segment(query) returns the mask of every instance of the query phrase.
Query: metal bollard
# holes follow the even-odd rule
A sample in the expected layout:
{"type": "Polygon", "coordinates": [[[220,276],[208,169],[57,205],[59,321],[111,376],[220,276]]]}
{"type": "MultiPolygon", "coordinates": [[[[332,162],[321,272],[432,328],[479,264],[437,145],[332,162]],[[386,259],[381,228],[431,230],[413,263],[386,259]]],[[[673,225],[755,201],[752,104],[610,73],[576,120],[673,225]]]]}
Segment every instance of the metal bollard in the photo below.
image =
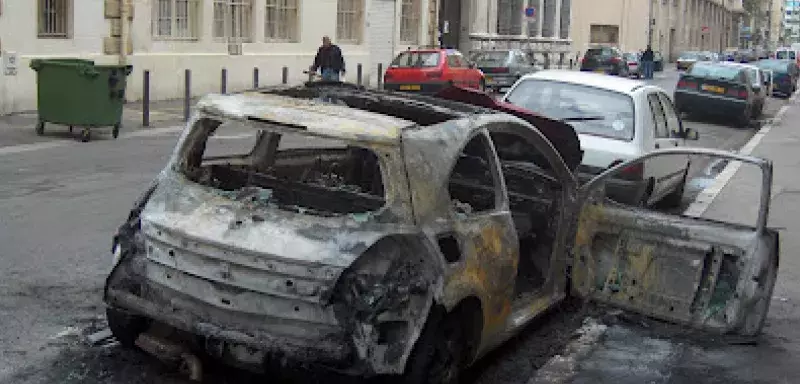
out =
{"type": "Polygon", "coordinates": [[[184,120],[188,122],[190,118],[191,106],[191,70],[186,68],[185,73],[185,81],[184,104],[184,120]]]}
{"type": "Polygon", "coordinates": [[[377,67],[377,75],[378,73],[377,85],[378,89],[382,89],[383,87],[383,67],[382,63],[379,63],[377,67]]]}
{"type": "Polygon", "coordinates": [[[573,69],[574,67],[574,62],[572,58],[570,58],[569,63],[569,69],[573,69]]]}
{"type": "Polygon", "coordinates": [[[254,67],[253,72],[253,88],[256,89],[259,87],[259,69],[258,67],[254,67]]]}
{"type": "Polygon", "coordinates": [[[362,77],[363,73],[362,64],[360,63],[358,64],[357,65],[357,85],[360,86],[362,85],[362,77]]]}
{"type": "Polygon", "coordinates": [[[559,55],[559,69],[563,69],[564,59],[564,55],[565,54],[561,53],[559,55]]]}
{"type": "Polygon", "coordinates": [[[222,94],[226,94],[227,92],[227,70],[226,68],[222,68],[221,73],[221,80],[220,93],[222,94]]]}
{"type": "Polygon", "coordinates": [[[288,84],[288,67],[285,67],[285,65],[282,69],[282,84],[288,84]]]}
{"type": "Polygon", "coordinates": [[[150,127],[150,71],[146,69],[143,73],[143,86],[142,109],[142,123],[143,127],[150,127]]]}
{"type": "Polygon", "coordinates": [[[545,53],[547,54],[544,54],[544,69],[550,69],[550,57],[549,53],[545,53]]]}

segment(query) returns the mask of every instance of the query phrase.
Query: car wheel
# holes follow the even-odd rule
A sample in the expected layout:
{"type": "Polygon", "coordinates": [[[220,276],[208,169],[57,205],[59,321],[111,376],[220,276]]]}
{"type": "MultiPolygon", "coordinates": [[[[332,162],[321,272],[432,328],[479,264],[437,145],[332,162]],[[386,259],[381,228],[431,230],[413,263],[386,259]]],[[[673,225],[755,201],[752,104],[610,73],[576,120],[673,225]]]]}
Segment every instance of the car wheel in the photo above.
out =
{"type": "Polygon", "coordinates": [[[666,208],[676,208],[681,205],[685,189],[685,187],[688,175],[689,165],[687,167],[684,173],[680,183],[678,187],[667,195],[661,200],[662,205],[666,208]]]}
{"type": "Polygon", "coordinates": [[[141,333],[147,330],[149,324],[148,320],[142,317],[131,315],[114,308],[108,307],[106,311],[107,322],[112,334],[123,347],[134,348],[136,340],[141,333]]]}
{"type": "Polygon", "coordinates": [[[459,374],[463,365],[465,344],[464,331],[460,321],[447,314],[444,309],[433,308],[419,338],[416,343],[408,360],[406,370],[399,382],[405,384],[453,384],[458,383],[459,374]]]}
{"type": "Polygon", "coordinates": [[[752,116],[750,108],[746,108],[743,112],[738,119],[737,123],[739,127],[743,128],[747,128],[751,125],[752,121],[752,116]]]}

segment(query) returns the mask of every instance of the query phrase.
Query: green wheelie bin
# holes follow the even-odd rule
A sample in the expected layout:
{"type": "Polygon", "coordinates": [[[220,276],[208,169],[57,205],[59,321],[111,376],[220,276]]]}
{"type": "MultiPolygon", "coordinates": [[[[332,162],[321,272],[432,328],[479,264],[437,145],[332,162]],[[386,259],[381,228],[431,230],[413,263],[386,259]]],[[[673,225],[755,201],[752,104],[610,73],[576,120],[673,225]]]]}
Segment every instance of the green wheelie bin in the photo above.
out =
{"type": "Polygon", "coordinates": [[[110,65],[96,65],[92,60],[74,59],[33,59],[29,65],[37,74],[37,94],[38,122],[36,126],[36,134],[43,135],[46,122],[69,126],[70,133],[75,126],[81,129],[80,139],[85,142],[90,140],[90,129],[101,127],[113,127],[112,134],[114,138],[118,137],[121,125],[123,106],[125,99],[126,79],[132,70],[132,66],[110,65]]]}

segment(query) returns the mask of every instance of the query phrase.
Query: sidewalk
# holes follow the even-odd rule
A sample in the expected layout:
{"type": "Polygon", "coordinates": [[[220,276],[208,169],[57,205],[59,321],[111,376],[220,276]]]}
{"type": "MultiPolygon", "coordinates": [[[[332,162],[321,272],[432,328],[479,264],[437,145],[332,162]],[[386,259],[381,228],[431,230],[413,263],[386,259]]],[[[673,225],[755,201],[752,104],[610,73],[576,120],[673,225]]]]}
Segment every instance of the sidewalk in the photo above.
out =
{"type": "MultiPolygon", "coordinates": [[[[584,334],[569,346],[564,357],[553,358],[528,384],[562,383],[579,384],[635,384],[648,383],[699,384],[714,383],[727,384],[798,383],[800,379],[800,259],[797,255],[800,241],[800,133],[796,128],[800,119],[800,103],[793,97],[786,110],[775,125],[763,128],[740,152],[773,160],[774,178],[769,226],[781,232],[781,256],[779,274],[763,336],[754,343],[750,340],[735,344],[712,336],[701,340],[683,333],[680,329],[665,332],[656,325],[615,319],[582,327],[584,334]]],[[[690,208],[691,214],[699,214],[706,218],[753,225],[756,220],[760,189],[760,171],[754,166],[732,164],[705,193],[711,193],[710,199],[701,195],[699,203],[690,208]]]]}

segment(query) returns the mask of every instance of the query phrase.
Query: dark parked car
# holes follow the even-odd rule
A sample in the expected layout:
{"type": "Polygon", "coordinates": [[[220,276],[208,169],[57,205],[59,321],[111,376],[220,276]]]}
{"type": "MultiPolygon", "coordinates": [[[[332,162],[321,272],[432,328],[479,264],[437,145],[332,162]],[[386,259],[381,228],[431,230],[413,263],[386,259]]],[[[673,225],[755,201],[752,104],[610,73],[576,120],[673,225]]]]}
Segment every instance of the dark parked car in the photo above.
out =
{"type": "Polygon", "coordinates": [[[522,50],[514,49],[508,50],[499,50],[477,51],[471,55],[471,61],[484,73],[484,77],[487,89],[492,89],[499,92],[503,88],[511,87],[522,75],[534,72],[538,70],[526,54],[522,50]]]}
{"type": "Polygon", "coordinates": [[[688,51],[689,52],[684,52],[680,55],[676,61],[676,66],[678,70],[684,70],[688,69],[696,62],[702,60],[698,52],[688,51]]]}
{"type": "Polygon", "coordinates": [[[757,60],[756,54],[754,50],[750,49],[741,49],[737,51],[735,62],[736,61],[737,61],[741,63],[747,63],[752,62],[757,60]]]}
{"type": "Polygon", "coordinates": [[[628,66],[623,54],[619,49],[612,47],[592,47],[587,50],[581,62],[580,70],[603,73],[625,77],[629,76],[628,66]]]}
{"type": "Polygon", "coordinates": [[[755,79],[751,71],[745,66],[732,63],[722,63],[698,62],[680,76],[674,95],[675,108],[678,112],[690,114],[708,113],[732,117],[737,125],[745,127],[750,125],[752,118],[758,114],[760,87],[754,84],[755,79]]]}
{"type": "Polygon", "coordinates": [[[736,61],[737,55],[737,50],[735,49],[730,48],[725,50],[722,54],[722,58],[721,59],[725,61],[736,61]]]}
{"type": "Polygon", "coordinates": [[[755,63],[760,69],[772,71],[772,75],[771,82],[773,86],[773,95],[779,95],[788,98],[796,91],[799,72],[794,60],[766,59],[768,60],[761,60],[755,63]]]}
{"type": "Polygon", "coordinates": [[[655,51],[654,54],[654,71],[658,72],[663,71],[664,65],[663,59],[663,55],[659,51],[655,51]]]}

